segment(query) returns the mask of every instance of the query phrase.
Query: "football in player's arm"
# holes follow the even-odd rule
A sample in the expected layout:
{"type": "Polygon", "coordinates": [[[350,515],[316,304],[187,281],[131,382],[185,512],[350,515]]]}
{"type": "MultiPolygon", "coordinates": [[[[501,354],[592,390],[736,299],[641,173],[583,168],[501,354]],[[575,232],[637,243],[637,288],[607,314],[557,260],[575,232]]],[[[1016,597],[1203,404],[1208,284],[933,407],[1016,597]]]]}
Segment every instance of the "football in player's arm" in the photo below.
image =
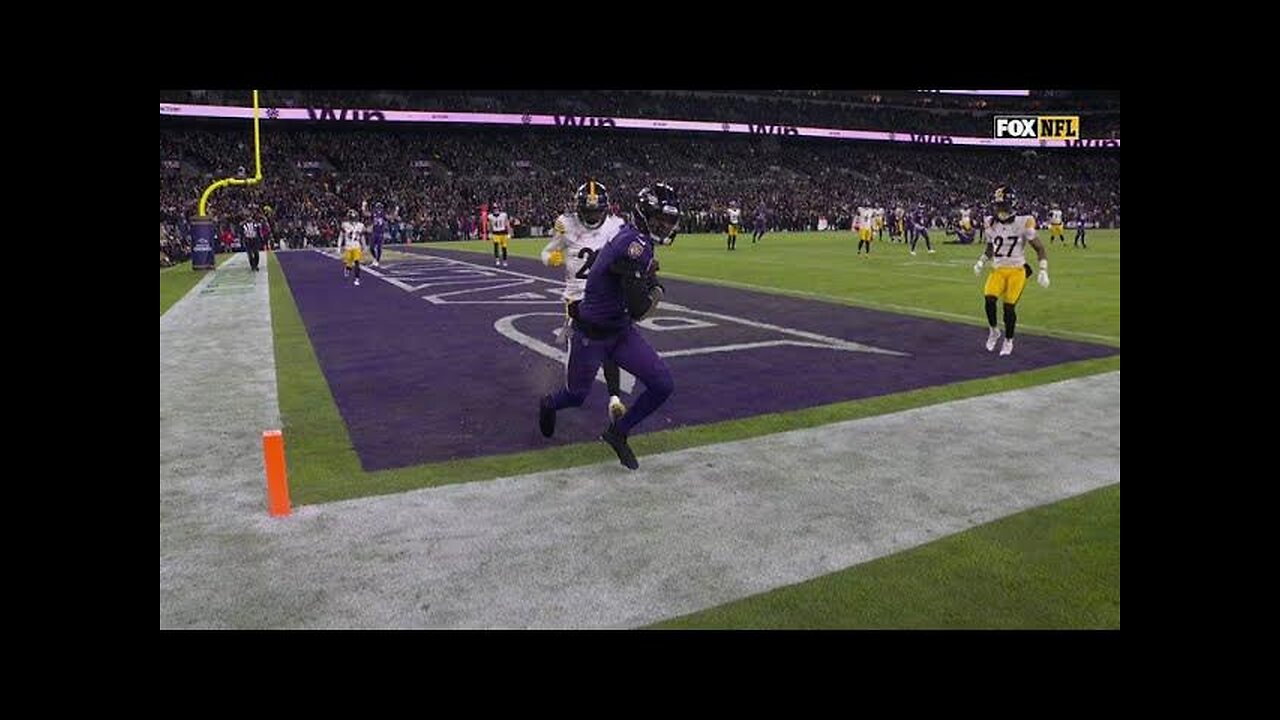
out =
{"type": "Polygon", "coordinates": [[[673,243],[680,216],[678,196],[670,186],[660,183],[639,191],[634,207],[634,224],[626,224],[593,256],[573,326],[564,384],[558,391],[542,397],[539,404],[539,427],[545,438],[554,435],[557,410],[581,406],[591,391],[596,371],[607,358],[635,376],[646,387],[623,416],[611,423],[600,436],[616,453],[621,463],[632,470],[640,466],[627,441],[630,431],[663,404],[675,388],[669,368],[634,325],[662,301],[664,289],[657,277],[658,263],[654,253],[655,246],[673,243]]]}

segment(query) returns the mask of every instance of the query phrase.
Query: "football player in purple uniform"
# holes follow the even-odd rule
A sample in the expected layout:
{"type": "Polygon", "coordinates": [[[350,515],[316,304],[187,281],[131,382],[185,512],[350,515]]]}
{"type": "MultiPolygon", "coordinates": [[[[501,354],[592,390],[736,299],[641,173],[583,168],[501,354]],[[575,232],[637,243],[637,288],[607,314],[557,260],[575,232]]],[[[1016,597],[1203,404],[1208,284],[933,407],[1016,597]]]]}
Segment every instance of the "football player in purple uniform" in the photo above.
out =
{"type": "Polygon", "coordinates": [[[557,410],[581,406],[590,392],[596,373],[607,358],[642,381],[646,389],[622,416],[609,424],[600,437],[614,450],[622,464],[633,470],[640,466],[628,443],[628,433],[661,405],[674,389],[672,377],[667,365],[633,325],[650,313],[663,298],[664,290],[657,277],[658,263],[654,252],[655,246],[670,244],[674,239],[680,216],[678,195],[668,184],[660,183],[641,189],[633,207],[633,223],[627,224],[593,256],[587,272],[587,280],[574,322],[563,387],[539,400],[539,427],[545,438],[553,436],[557,410]]]}

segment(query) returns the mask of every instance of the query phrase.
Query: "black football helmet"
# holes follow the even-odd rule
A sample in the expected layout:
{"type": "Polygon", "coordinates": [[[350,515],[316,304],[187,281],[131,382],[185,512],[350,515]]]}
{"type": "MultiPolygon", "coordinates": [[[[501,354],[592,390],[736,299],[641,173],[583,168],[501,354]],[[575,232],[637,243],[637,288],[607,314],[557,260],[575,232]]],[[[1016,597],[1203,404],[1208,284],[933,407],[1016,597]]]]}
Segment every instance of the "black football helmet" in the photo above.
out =
{"type": "Polygon", "coordinates": [[[679,201],[676,191],[666,183],[658,183],[650,187],[643,188],[637,195],[634,207],[634,223],[636,227],[645,232],[657,243],[669,245],[674,241],[680,217],[679,201]]]}
{"type": "Polygon", "coordinates": [[[1015,215],[1016,195],[1012,189],[1004,184],[996,188],[993,194],[993,214],[998,221],[1006,222],[1012,219],[1015,215]]]}
{"type": "Polygon", "coordinates": [[[601,184],[594,181],[589,181],[578,187],[575,195],[576,213],[579,219],[587,228],[593,229],[600,228],[609,212],[607,189],[601,184]]]}

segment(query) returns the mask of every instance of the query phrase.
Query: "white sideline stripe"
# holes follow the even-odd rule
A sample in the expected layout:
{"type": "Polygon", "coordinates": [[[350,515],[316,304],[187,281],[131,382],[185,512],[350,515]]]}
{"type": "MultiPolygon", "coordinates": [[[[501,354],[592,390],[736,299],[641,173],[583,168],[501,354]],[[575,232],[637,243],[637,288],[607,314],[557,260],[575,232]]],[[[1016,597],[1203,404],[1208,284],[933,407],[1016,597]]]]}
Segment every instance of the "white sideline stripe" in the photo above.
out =
{"type": "Polygon", "coordinates": [[[580,449],[602,459],[599,464],[297,508],[293,517],[276,521],[265,516],[260,429],[279,426],[270,324],[242,320],[268,299],[265,282],[255,295],[188,295],[161,318],[160,626],[208,628],[629,627],[707,607],[888,555],[1027,508],[1120,482],[1120,374],[1114,372],[785,433],[641,457],[641,470],[629,473],[600,444],[580,449]],[[989,443],[971,442],[974,427],[1031,427],[1051,416],[1072,438],[1050,433],[1020,435],[1017,452],[996,452],[989,443]]]}
{"type": "Polygon", "coordinates": [[[162,505],[160,626],[164,627],[341,628],[616,628],[642,625],[817,577],[914,547],[1002,517],[1120,482],[1120,373],[1115,372],[813,428],[641,457],[640,471],[628,472],[600,444],[580,450],[603,459],[598,464],[302,507],[289,520],[269,521],[263,513],[261,468],[234,481],[248,489],[252,503],[228,506],[223,486],[182,504],[183,544],[167,535],[171,521],[162,505]],[[1072,435],[1070,443],[1053,433],[1021,435],[1017,452],[996,452],[989,443],[972,442],[972,427],[1032,426],[1050,414],[1072,435]]]}

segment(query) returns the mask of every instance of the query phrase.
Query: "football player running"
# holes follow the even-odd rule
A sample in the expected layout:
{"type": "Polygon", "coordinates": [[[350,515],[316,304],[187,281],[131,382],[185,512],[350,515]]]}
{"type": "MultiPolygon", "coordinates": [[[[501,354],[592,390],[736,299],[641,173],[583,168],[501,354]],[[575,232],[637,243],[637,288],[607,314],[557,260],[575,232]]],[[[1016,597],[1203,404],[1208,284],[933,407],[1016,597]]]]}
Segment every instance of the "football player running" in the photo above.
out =
{"type": "MultiPolygon", "coordinates": [[[[578,309],[584,293],[589,271],[599,250],[622,229],[624,222],[621,218],[610,214],[607,189],[600,183],[590,180],[578,188],[575,194],[575,213],[563,213],[554,222],[552,239],[541,251],[542,262],[549,267],[563,266],[565,271],[565,287],[563,296],[566,306],[565,324],[556,331],[557,342],[565,342],[571,337],[571,322],[578,318],[578,309]]],[[[609,413],[613,420],[620,418],[627,410],[621,398],[619,367],[613,360],[606,358],[603,363],[604,375],[610,396],[609,413]]]]}
{"type": "Polygon", "coordinates": [[[657,278],[656,246],[670,244],[674,239],[680,216],[678,195],[668,184],[660,183],[640,190],[633,206],[633,223],[627,224],[593,256],[587,272],[584,292],[573,327],[564,386],[539,400],[539,427],[545,438],[553,436],[557,410],[581,406],[590,392],[596,371],[609,358],[643,382],[645,389],[621,418],[611,423],[599,437],[612,448],[623,465],[634,470],[640,466],[628,443],[629,432],[665,402],[675,388],[668,366],[635,327],[634,323],[649,314],[663,298],[664,289],[657,278]]]}

